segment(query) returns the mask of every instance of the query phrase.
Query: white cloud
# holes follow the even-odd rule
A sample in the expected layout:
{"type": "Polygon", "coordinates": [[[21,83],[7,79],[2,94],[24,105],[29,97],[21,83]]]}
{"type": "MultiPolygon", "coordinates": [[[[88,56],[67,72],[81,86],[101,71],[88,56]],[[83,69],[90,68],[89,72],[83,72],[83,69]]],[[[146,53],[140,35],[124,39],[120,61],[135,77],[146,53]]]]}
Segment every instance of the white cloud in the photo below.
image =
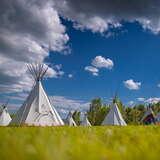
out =
{"type": "Polygon", "coordinates": [[[68,74],[68,78],[73,78],[73,74],[68,74]]]}
{"type": "MultiPolygon", "coordinates": [[[[28,76],[27,69],[25,65],[26,63],[35,62],[44,62],[45,59],[49,54],[48,50],[57,51],[59,52],[64,50],[67,48],[66,43],[68,42],[69,38],[66,32],[66,28],[61,22],[60,18],[57,11],[53,6],[53,2],[49,0],[46,1],[40,0],[29,1],[25,0],[16,0],[12,1],[8,0],[2,0],[0,7],[0,51],[0,91],[8,93],[9,92],[21,92],[24,90],[29,90],[32,85],[32,79],[28,76]]],[[[62,70],[52,67],[54,68],[49,68],[48,73],[47,73],[49,77],[58,77],[64,74],[62,70]]]]}
{"type": "Polygon", "coordinates": [[[141,97],[140,97],[136,99],[140,102],[144,102],[145,100],[145,98],[141,97]]]}
{"type": "Polygon", "coordinates": [[[140,25],[145,29],[147,29],[151,31],[156,34],[160,32],[160,12],[159,10],[160,2],[155,0],[149,0],[145,1],[141,0],[137,1],[133,0],[123,1],[123,3],[118,2],[120,1],[110,0],[101,0],[101,2],[98,1],[100,0],[84,0],[86,1],[78,0],[53,0],[59,12],[63,17],[68,19],[74,22],[76,28],[85,29],[89,29],[93,32],[98,32],[102,33],[107,31],[111,28],[116,28],[122,25],[124,21],[131,22],[139,22],[140,25]]]}
{"type": "Polygon", "coordinates": [[[158,97],[153,97],[146,99],[145,102],[148,103],[154,104],[160,102],[160,98],[158,97]]]}
{"type": "Polygon", "coordinates": [[[156,87],[160,88],[160,83],[156,85],[158,86],[156,87]]]}
{"type": "Polygon", "coordinates": [[[144,102],[145,100],[146,99],[141,97],[136,99],[139,101],[144,102]]]}
{"type": "Polygon", "coordinates": [[[21,104],[13,103],[9,103],[7,106],[7,108],[9,112],[9,113],[14,114],[12,113],[16,113],[17,109],[21,106],[21,104]]]}
{"type": "Polygon", "coordinates": [[[124,81],[124,83],[125,87],[131,90],[136,90],[140,89],[141,85],[141,82],[134,82],[134,80],[132,79],[131,79],[124,81]]]}
{"type": "MultiPolygon", "coordinates": [[[[10,59],[6,58],[4,58],[0,60],[0,76],[1,74],[0,81],[0,92],[2,93],[6,93],[19,92],[28,91],[31,89],[34,82],[32,78],[27,69],[27,66],[25,62],[20,62],[14,61],[10,59]],[[1,61],[2,60],[4,61],[1,61]]],[[[49,67],[47,73],[46,72],[46,77],[52,77],[56,78],[63,75],[65,73],[59,69],[49,67]]]]}
{"type": "Polygon", "coordinates": [[[9,95],[4,98],[7,99],[10,101],[11,100],[15,100],[21,102],[23,102],[27,97],[29,93],[28,92],[19,93],[19,92],[13,95],[9,95]]]}
{"type": "Polygon", "coordinates": [[[97,56],[92,60],[91,65],[92,66],[87,66],[85,67],[85,71],[88,71],[92,73],[92,75],[97,76],[99,75],[99,69],[101,68],[112,69],[114,65],[113,61],[108,58],[107,59],[101,56],[97,56]]]}
{"type": "Polygon", "coordinates": [[[92,65],[96,67],[97,68],[103,68],[112,69],[114,65],[113,61],[111,59],[107,58],[107,59],[101,56],[96,56],[92,61],[92,65]]]}
{"type": "Polygon", "coordinates": [[[85,69],[85,71],[91,72],[93,74],[91,75],[98,76],[98,72],[100,71],[96,68],[92,66],[86,66],[85,69]]]}
{"type": "Polygon", "coordinates": [[[133,101],[129,101],[128,104],[130,106],[132,106],[136,103],[133,101]]]}
{"type": "Polygon", "coordinates": [[[87,20],[89,21],[84,22],[82,26],[82,24],[77,24],[79,23],[75,24],[74,25],[75,28],[83,30],[85,28],[84,25],[89,29],[93,31],[92,32],[96,33],[94,32],[100,32],[101,33],[105,32],[108,27],[108,25],[105,20],[100,17],[96,16],[94,17],[93,17],[89,19],[87,20]]]}
{"type": "Polygon", "coordinates": [[[155,97],[145,98],[139,97],[141,98],[137,98],[137,99],[139,102],[150,103],[152,104],[160,102],[160,98],[159,97],[155,97]]]}
{"type": "Polygon", "coordinates": [[[45,76],[48,77],[52,78],[51,77],[57,78],[60,77],[64,75],[64,71],[62,71],[62,65],[54,65],[56,66],[52,66],[54,67],[52,68],[49,67],[45,76]]]}
{"type": "Polygon", "coordinates": [[[58,111],[61,115],[61,116],[65,117],[68,112],[69,111],[73,111],[77,110],[83,112],[88,110],[89,109],[89,105],[90,103],[84,101],[78,100],[76,100],[68,98],[61,96],[49,96],[49,98],[51,102],[52,105],[55,106],[58,111]]]}

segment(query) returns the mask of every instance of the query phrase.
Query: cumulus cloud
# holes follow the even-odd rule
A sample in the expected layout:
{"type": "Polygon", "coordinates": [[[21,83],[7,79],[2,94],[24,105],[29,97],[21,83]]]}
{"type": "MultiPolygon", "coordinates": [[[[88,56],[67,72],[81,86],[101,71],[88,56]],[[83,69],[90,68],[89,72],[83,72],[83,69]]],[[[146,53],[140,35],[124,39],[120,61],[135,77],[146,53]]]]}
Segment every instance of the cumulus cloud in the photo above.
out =
{"type": "Polygon", "coordinates": [[[54,66],[51,68],[52,67],[48,67],[48,69],[45,75],[45,77],[49,77],[52,78],[50,77],[56,78],[60,77],[64,75],[64,71],[62,71],[62,65],[58,65],[60,66],[58,68],[57,65],[54,66]]]}
{"type": "Polygon", "coordinates": [[[101,17],[95,16],[95,17],[88,19],[89,20],[83,23],[84,24],[79,23],[75,23],[74,26],[77,30],[78,29],[83,30],[85,26],[89,29],[93,31],[91,32],[98,32],[102,33],[106,31],[107,28],[108,30],[108,25],[105,21],[105,19],[104,21],[101,17]]]}
{"type": "Polygon", "coordinates": [[[68,78],[73,78],[73,74],[68,74],[68,78]]]}
{"type": "MultiPolygon", "coordinates": [[[[45,58],[49,55],[49,49],[53,51],[62,51],[66,49],[66,43],[68,42],[69,38],[66,32],[65,26],[61,22],[60,18],[57,11],[53,6],[53,2],[49,0],[45,1],[41,0],[28,1],[26,0],[1,0],[0,5],[0,67],[0,92],[19,92],[25,90],[29,90],[32,85],[31,80],[28,75],[26,71],[26,63],[35,62],[44,62],[45,58]]],[[[49,68],[48,73],[50,77],[57,77],[64,74],[64,72],[56,68],[49,68]]]]}
{"type": "Polygon", "coordinates": [[[123,82],[126,88],[128,88],[130,90],[136,90],[140,89],[141,85],[141,82],[136,82],[132,79],[128,79],[130,80],[127,80],[123,82]]]}
{"type": "MultiPolygon", "coordinates": [[[[6,93],[19,92],[28,91],[32,88],[33,82],[33,80],[31,76],[28,71],[27,66],[25,62],[19,62],[12,60],[14,59],[2,58],[4,59],[0,59],[0,92],[2,93],[6,93]]],[[[60,69],[54,68],[50,68],[49,66],[47,73],[46,72],[46,77],[52,77],[56,78],[61,76],[65,73],[60,69]]]]}
{"type": "Polygon", "coordinates": [[[22,102],[23,104],[23,100],[24,102],[27,97],[29,93],[27,92],[20,93],[18,92],[12,95],[9,95],[5,96],[5,99],[8,99],[10,101],[11,100],[15,100],[21,103],[22,102]]]}
{"type": "Polygon", "coordinates": [[[157,104],[156,103],[160,102],[160,98],[159,97],[155,97],[145,98],[140,98],[142,97],[136,99],[140,102],[141,102],[153,104],[157,104]]]}
{"type": "Polygon", "coordinates": [[[93,31],[94,32],[99,32],[101,33],[106,31],[110,28],[114,27],[115,28],[119,27],[122,25],[122,21],[133,22],[137,21],[138,22],[139,22],[144,29],[148,29],[154,33],[159,33],[160,31],[160,12],[159,8],[160,4],[160,1],[156,0],[137,0],[139,1],[131,0],[123,0],[125,1],[121,2],[118,0],[101,0],[99,3],[99,0],[75,0],[57,0],[59,1],[53,0],[55,1],[55,5],[62,16],[74,22],[75,23],[75,27],[82,29],[89,29],[93,31]]]}
{"type": "Polygon", "coordinates": [[[98,76],[99,70],[96,68],[92,66],[86,66],[85,69],[85,71],[91,72],[93,74],[91,75],[98,76]]]}
{"type": "Polygon", "coordinates": [[[87,66],[85,67],[85,71],[91,72],[93,74],[91,75],[98,76],[99,74],[99,69],[103,68],[108,69],[112,69],[114,65],[113,61],[111,59],[107,58],[107,60],[105,57],[99,56],[97,56],[92,60],[91,65],[92,66],[87,66]]]}
{"type": "Polygon", "coordinates": [[[146,103],[155,104],[159,102],[160,102],[160,98],[158,97],[152,97],[145,100],[146,103]]]}
{"type": "Polygon", "coordinates": [[[144,102],[145,100],[145,98],[141,97],[140,97],[136,99],[140,102],[144,102]]]}
{"type": "Polygon", "coordinates": [[[76,100],[68,98],[61,96],[50,96],[49,98],[51,102],[52,105],[55,106],[58,111],[61,115],[63,117],[65,117],[67,115],[68,111],[73,111],[77,110],[83,112],[87,111],[89,108],[90,103],[88,102],[87,102],[80,100],[76,100]]]}
{"type": "Polygon", "coordinates": [[[112,69],[114,65],[113,61],[111,59],[107,58],[107,59],[101,56],[96,56],[92,61],[92,65],[96,67],[97,68],[103,68],[112,69]]]}
{"type": "Polygon", "coordinates": [[[130,106],[132,106],[136,103],[133,101],[129,101],[128,104],[130,106]]]}

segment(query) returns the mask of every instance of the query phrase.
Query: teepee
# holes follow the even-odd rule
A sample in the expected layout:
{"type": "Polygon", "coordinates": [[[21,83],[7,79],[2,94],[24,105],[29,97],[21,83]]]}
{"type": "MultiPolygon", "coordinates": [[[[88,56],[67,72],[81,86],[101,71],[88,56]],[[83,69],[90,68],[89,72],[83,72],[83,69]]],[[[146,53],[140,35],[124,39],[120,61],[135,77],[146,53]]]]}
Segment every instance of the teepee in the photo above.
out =
{"type": "Polygon", "coordinates": [[[148,108],[147,106],[147,109],[141,121],[145,124],[154,124],[156,120],[155,114],[154,113],[150,105],[148,108]]]}
{"type": "Polygon", "coordinates": [[[156,123],[159,124],[160,124],[160,111],[156,116],[156,123]]]}
{"type": "Polygon", "coordinates": [[[24,103],[20,108],[11,122],[11,124],[21,125],[26,124],[26,125],[41,126],[57,126],[64,125],[63,121],[62,120],[57,112],[53,106],[53,109],[48,98],[45,92],[41,83],[42,80],[48,69],[48,68],[46,65],[42,64],[30,64],[29,66],[28,64],[28,69],[30,72],[35,81],[35,84],[29,95],[24,103]]]}
{"type": "Polygon", "coordinates": [[[72,117],[72,113],[70,111],[68,115],[67,116],[67,117],[65,121],[67,125],[72,126],[77,126],[73,118],[72,117]]]}
{"type": "Polygon", "coordinates": [[[85,113],[83,119],[81,123],[81,126],[91,126],[91,124],[88,119],[87,117],[87,113],[85,113]]]}
{"type": "Polygon", "coordinates": [[[0,113],[0,126],[6,126],[10,123],[11,119],[10,115],[9,114],[6,106],[3,106],[3,107],[0,113]]]}
{"type": "Polygon", "coordinates": [[[122,116],[120,112],[116,103],[114,103],[111,107],[109,112],[102,123],[102,125],[113,125],[126,126],[127,125],[122,116]]]}

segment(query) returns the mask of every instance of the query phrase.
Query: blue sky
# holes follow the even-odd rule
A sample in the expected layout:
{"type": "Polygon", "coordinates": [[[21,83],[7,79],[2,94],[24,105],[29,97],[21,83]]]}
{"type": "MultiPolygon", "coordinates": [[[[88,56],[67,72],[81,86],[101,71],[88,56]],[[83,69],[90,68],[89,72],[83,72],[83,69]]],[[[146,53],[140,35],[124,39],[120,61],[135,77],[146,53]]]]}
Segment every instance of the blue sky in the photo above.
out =
{"type": "Polygon", "coordinates": [[[67,32],[70,38],[69,45],[71,48],[71,53],[67,55],[59,54],[50,54],[50,57],[46,59],[51,63],[55,63],[62,64],[65,74],[65,75],[59,79],[50,79],[45,83],[48,93],[52,95],[60,95],[76,99],[76,98],[88,101],[95,97],[100,97],[104,99],[108,99],[112,97],[117,92],[120,98],[126,103],[139,97],[149,98],[150,97],[159,97],[160,95],[159,89],[157,86],[160,81],[159,63],[160,53],[160,44],[159,46],[160,39],[159,35],[155,35],[148,31],[144,31],[141,26],[137,23],[124,23],[122,28],[119,32],[113,31],[118,34],[107,38],[97,33],[93,33],[87,30],[86,31],[82,31],[74,29],[71,22],[63,21],[63,23],[67,28],[67,32]],[[110,58],[114,63],[114,67],[110,70],[102,68],[98,76],[94,76],[90,73],[84,70],[85,66],[90,65],[92,60],[98,55],[102,56],[106,58],[110,58]],[[125,87],[123,81],[127,80],[132,79],[137,82],[141,82],[141,87],[137,90],[130,90],[125,87]],[[73,78],[68,78],[67,73],[73,74],[73,78]]]}
{"type": "Polygon", "coordinates": [[[109,103],[111,98],[117,93],[121,100],[126,104],[155,102],[160,101],[160,78],[159,65],[160,53],[160,9],[159,11],[160,2],[152,0],[145,1],[141,0],[136,2],[132,0],[121,3],[116,0],[101,0],[100,4],[98,0],[75,0],[36,0],[32,1],[22,0],[15,0],[11,2],[8,0],[1,0],[0,5],[0,65],[0,103],[5,103],[9,98],[10,102],[9,110],[16,110],[24,101],[33,86],[33,82],[27,70],[26,64],[35,62],[46,63],[49,67],[47,75],[47,79],[43,81],[44,87],[51,100],[53,105],[58,106],[60,111],[64,113],[69,109],[76,110],[74,109],[86,110],[89,103],[93,98],[98,97],[102,98],[105,103],[109,103]]]}

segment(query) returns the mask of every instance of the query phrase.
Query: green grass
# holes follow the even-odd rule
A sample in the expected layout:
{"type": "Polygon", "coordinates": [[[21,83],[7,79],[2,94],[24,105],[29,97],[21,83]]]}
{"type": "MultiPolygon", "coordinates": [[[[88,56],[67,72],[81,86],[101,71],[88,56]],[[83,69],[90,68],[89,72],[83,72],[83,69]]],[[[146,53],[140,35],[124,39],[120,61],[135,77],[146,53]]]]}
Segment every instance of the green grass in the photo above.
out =
{"type": "Polygon", "coordinates": [[[34,127],[0,127],[0,159],[3,160],[108,160],[112,159],[114,160],[118,159],[127,160],[146,160],[150,159],[155,160],[155,159],[160,160],[160,126],[139,126],[117,127],[105,127],[74,127],[76,128],[68,127],[52,127],[48,128],[34,127]]]}

